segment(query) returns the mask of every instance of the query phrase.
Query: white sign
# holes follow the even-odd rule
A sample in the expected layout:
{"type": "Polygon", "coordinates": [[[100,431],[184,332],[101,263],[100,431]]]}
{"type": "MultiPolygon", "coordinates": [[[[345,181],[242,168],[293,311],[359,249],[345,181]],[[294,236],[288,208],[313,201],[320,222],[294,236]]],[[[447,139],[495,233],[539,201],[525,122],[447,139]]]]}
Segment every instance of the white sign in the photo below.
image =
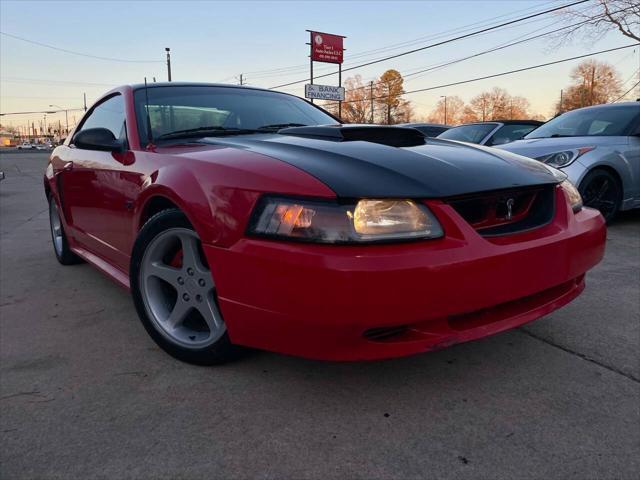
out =
{"type": "Polygon", "coordinates": [[[331,86],[312,84],[305,84],[305,98],[339,101],[344,101],[345,97],[345,91],[344,87],[331,86]]]}

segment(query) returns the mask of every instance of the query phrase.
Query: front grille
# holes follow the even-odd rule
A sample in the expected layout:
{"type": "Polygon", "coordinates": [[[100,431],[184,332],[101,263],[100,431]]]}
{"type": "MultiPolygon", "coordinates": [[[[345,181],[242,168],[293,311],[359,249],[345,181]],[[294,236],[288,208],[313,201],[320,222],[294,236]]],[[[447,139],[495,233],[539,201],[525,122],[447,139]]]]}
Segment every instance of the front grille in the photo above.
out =
{"type": "Polygon", "coordinates": [[[496,236],[517,233],[533,229],[547,224],[552,220],[555,210],[555,185],[538,186],[487,192],[456,197],[446,200],[469,224],[483,236],[496,236]]]}

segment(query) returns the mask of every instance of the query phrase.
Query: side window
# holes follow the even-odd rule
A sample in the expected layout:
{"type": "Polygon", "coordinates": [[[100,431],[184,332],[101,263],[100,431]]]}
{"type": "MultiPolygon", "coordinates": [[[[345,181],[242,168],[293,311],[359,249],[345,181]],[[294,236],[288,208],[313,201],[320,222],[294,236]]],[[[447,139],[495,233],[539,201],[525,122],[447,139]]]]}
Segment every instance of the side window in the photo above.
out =
{"type": "Polygon", "coordinates": [[[499,129],[491,138],[487,143],[487,145],[499,145],[512,142],[523,138],[527,134],[535,129],[536,125],[518,124],[508,124],[499,129]]]}
{"type": "Polygon", "coordinates": [[[117,139],[126,140],[125,118],[124,107],[124,101],[121,95],[118,94],[106,100],[94,108],[82,125],[79,131],[94,128],[105,128],[111,131],[117,139]]]}

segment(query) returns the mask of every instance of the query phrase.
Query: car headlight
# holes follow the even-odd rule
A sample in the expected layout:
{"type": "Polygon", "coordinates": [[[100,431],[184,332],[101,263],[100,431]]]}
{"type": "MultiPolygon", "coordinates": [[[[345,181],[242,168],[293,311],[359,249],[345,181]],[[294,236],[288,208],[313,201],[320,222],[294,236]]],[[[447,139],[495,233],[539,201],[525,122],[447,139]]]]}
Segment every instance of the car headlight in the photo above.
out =
{"type": "Polygon", "coordinates": [[[271,197],[266,196],[259,201],[252,216],[248,229],[249,234],[278,238],[325,243],[355,243],[417,239],[430,239],[442,237],[444,232],[438,221],[426,206],[418,204],[409,199],[364,199],[352,204],[271,197]]]}
{"type": "Polygon", "coordinates": [[[542,156],[534,158],[544,163],[557,168],[565,167],[569,165],[582,155],[596,148],[597,147],[592,146],[590,147],[585,147],[552,153],[542,156]]]}
{"type": "Polygon", "coordinates": [[[574,212],[578,212],[583,207],[582,198],[579,192],[575,186],[570,181],[566,179],[560,183],[560,186],[564,191],[567,197],[574,212]]]}

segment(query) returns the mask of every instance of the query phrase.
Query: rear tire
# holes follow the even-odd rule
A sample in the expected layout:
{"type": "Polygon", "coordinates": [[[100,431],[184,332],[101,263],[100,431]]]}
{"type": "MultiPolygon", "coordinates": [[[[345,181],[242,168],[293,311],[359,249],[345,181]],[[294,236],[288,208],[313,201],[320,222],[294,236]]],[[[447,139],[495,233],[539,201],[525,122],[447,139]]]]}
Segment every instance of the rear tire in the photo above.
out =
{"type": "Polygon", "coordinates": [[[81,263],[84,261],[74,253],[70,249],[61,219],[58,207],[53,195],[49,195],[49,206],[50,228],[54,252],[59,263],[66,266],[81,263]]]}
{"type": "Polygon", "coordinates": [[[584,205],[599,210],[608,224],[612,221],[619,209],[622,199],[622,187],[617,177],[607,170],[598,168],[588,173],[581,182],[579,187],[579,191],[583,199],[584,205]]]}
{"type": "Polygon", "coordinates": [[[136,310],[143,325],[151,337],[163,350],[179,360],[198,365],[211,365],[223,363],[235,358],[237,350],[230,342],[224,321],[217,304],[216,287],[202,250],[200,239],[185,215],[177,209],[168,209],[155,214],[143,226],[134,245],[130,269],[130,284],[136,310]]]}

